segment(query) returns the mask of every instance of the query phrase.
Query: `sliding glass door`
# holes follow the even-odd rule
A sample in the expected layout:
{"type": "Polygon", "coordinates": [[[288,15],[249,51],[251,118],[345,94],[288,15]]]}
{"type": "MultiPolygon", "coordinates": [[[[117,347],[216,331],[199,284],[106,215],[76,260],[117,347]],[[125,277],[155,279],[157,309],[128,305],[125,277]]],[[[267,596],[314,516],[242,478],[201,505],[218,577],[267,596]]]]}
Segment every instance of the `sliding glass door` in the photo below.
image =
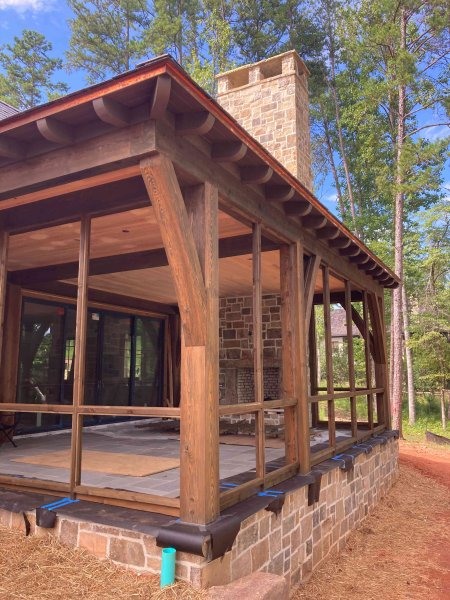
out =
{"type": "MultiPolygon", "coordinates": [[[[85,404],[105,406],[161,406],[163,402],[164,362],[164,318],[147,317],[102,310],[89,310],[87,330],[85,404]]],[[[25,299],[23,303],[21,331],[19,378],[17,392],[17,402],[28,403],[71,404],[73,391],[76,310],[73,306],[25,299]]],[[[34,421],[26,424],[28,429],[45,429],[65,426],[64,417],[49,415],[30,415],[34,421]]]]}

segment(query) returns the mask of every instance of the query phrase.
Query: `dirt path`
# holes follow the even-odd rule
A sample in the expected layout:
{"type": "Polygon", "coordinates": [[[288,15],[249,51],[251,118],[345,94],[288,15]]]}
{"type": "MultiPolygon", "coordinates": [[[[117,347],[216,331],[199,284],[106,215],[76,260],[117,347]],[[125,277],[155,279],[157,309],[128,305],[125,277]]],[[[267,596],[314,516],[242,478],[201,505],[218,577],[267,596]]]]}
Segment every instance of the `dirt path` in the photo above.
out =
{"type": "Polygon", "coordinates": [[[401,470],[399,479],[388,496],[350,537],[344,552],[328,561],[315,573],[308,584],[295,595],[295,600],[357,600],[450,600],[450,454],[449,449],[401,442],[400,459],[401,470]]]}

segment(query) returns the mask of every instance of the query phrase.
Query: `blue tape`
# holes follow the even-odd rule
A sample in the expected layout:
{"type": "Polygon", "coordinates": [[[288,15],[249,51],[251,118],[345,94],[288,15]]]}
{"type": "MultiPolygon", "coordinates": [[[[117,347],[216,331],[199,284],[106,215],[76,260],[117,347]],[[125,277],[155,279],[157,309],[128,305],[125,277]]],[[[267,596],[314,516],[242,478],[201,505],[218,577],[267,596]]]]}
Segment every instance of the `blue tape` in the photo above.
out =
{"type": "Polygon", "coordinates": [[[275,491],[276,490],[272,491],[268,490],[268,491],[261,492],[257,495],[263,497],[277,498],[281,495],[283,495],[283,492],[275,491]]]}
{"type": "Polygon", "coordinates": [[[221,482],[220,487],[233,488],[238,486],[238,484],[232,483],[222,483],[221,482]]]}
{"type": "Polygon", "coordinates": [[[63,498],[59,500],[39,507],[49,510],[54,510],[68,505],[71,504],[79,502],[79,500],[76,500],[68,498],[63,498]]]}

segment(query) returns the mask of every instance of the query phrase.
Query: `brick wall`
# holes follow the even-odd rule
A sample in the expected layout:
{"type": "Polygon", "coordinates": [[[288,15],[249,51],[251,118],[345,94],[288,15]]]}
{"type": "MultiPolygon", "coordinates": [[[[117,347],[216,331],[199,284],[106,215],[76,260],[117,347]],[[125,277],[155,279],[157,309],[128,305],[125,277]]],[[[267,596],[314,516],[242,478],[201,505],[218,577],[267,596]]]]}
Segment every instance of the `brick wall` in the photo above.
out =
{"type": "Polygon", "coordinates": [[[309,104],[307,79],[308,71],[303,62],[294,50],[254,64],[244,66],[229,72],[218,75],[218,101],[237,121],[297,178],[309,189],[312,189],[312,177],[310,151],[309,104]]]}
{"type": "MultiPolygon", "coordinates": [[[[384,444],[374,444],[370,454],[361,454],[355,458],[354,468],[347,472],[340,470],[338,462],[323,476],[319,501],[308,507],[308,486],[286,493],[284,506],[278,516],[266,510],[261,510],[244,520],[231,550],[221,558],[208,563],[204,558],[177,551],[176,578],[188,581],[199,587],[224,584],[258,570],[284,575],[292,586],[307,580],[311,573],[331,552],[342,550],[350,533],[369,513],[395,482],[398,470],[398,442],[390,437],[384,444]]],[[[161,549],[156,546],[155,539],[148,534],[91,523],[67,517],[58,517],[54,530],[36,527],[34,512],[27,512],[32,535],[52,535],[66,545],[85,548],[100,558],[107,558],[120,565],[142,572],[159,573],[161,565],[161,549]]],[[[25,531],[23,514],[0,509],[0,524],[25,531]]]]}

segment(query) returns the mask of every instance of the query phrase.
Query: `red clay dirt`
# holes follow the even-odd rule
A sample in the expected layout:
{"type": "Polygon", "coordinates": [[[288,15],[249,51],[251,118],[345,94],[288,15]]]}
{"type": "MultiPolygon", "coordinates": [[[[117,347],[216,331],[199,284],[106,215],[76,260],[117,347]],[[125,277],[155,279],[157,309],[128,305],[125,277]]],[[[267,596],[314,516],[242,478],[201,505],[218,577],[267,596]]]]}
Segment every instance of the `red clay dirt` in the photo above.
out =
{"type": "Polygon", "coordinates": [[[432,448],[415,444],[413,445],[405,441],[400,441],[400,463],[408,465],[419,471],[423,474],[434,479],[438,482],[446,486],[450,489],[450,446],[439,448],[432,448]]]}
{"type": "MultiPolygon", "coordinates": [[[[438,447],[423,446],[415,444],[413,445],[405,441],[400,441],[400,464],[410,466],[424,475],[433,479],[439,483],[446,486],[450,493],[450,446],[438,447]]],[[[448,600],[450,596],[450,546],[443,540],[435,539],[433,545],[429,544],[423,549],[436,565],[436,569],[430,569],[426,575],[435,581],[439,580],[439,589],[434,592],[433,600],[448,600]]],[[[436,516],[444,529],[450,527],[450,510],[436,516]]]]}

